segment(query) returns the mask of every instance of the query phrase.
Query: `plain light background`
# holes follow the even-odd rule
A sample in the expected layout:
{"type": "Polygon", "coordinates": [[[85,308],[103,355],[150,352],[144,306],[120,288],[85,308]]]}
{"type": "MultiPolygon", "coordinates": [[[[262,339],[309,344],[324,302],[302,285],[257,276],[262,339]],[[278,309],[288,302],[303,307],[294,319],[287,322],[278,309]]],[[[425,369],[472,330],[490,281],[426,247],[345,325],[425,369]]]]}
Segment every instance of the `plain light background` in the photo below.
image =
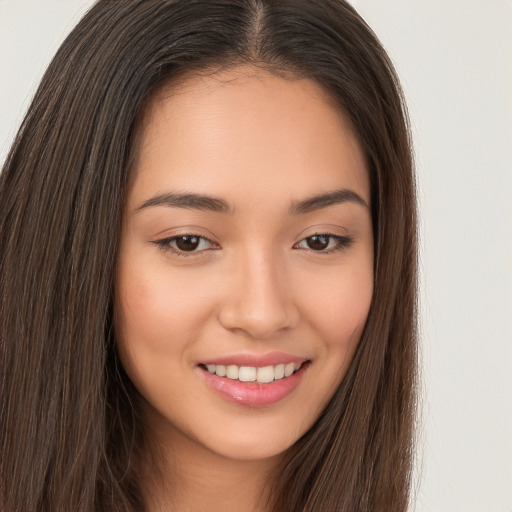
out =
{"type": "MultiPolygon", "coordinates": [[[[421,337],[423,357],[423,420],[420,434],[416,512],[512,512],[512,90],[512,0],[434,0],[427,2],[404,0],[352,0],[355,6],[382,40],[396,66],[408,100],[415,140],[421,221],[421,337]]],[[[12,139],[45,68],[66,34],[93,2],[89,0],[0,0],[0,162],[4,161],[12,139]]]]}

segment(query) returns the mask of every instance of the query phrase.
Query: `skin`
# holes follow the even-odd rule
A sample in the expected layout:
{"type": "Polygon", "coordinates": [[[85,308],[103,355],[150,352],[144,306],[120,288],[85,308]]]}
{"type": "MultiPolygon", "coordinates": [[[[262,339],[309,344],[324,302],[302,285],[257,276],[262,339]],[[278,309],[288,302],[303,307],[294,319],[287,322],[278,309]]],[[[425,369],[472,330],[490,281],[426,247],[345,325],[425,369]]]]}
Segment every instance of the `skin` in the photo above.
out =
{"type": "Polygon", "coordinates": [[[350,127],[319,85],[310,80],[286,80],[251,67],[241,67],[213,75],[195,76],[162,91],[152,102],[145,116],[134,179],[127,197],[117,278],[116,323],[120,361],[145,400],[143,406],[150,440],[163,456],[162,478],[157,478],[153,464],[147,463],[147,497],[151,510],[222,511],[261,510],[266,481],[285,451],[313,425],[343,379],[363,331],[373,293],[373,237],[370,209],[370,184],[363,152],[350,127]],[[239,353],[264,354],[275,350],[305,357],[311,362],[296,390],[270,407],[247,407],[226,401],[206,385],[198,365],[201,361],[239,353]],[[205,194],[223,199],[232,209],[229,213],[160,205],[141,207],[149,199],[168,192],[205,194]],[[365,204],[347,201],[297,214],[289,211],[293,202],[346,188],[359,196],[365,204]],[[185,257],[154,242],[188,234],[207,238],[185,257]],[[350,238],[350,242],[334,252],[337,240],[327,237],[328,248],[314,251],[309,245],[314,234],[327,234],[350,238]]]}

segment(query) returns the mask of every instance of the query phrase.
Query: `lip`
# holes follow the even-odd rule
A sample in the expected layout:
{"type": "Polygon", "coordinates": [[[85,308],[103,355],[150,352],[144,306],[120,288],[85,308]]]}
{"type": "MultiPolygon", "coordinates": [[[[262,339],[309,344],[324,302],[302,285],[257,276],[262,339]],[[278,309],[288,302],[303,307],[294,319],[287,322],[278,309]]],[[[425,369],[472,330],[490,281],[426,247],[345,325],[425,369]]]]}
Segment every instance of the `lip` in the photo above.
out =
{"type": "MultiPolygon", "coordinates": [[[[248,407],[259,407],[268,406],[276,403],[288,396],[297,388],[311,363],[307,362],[306,364],[302,364],[301,368],[290,376],[266,384],[262,384],[255,382],[243,382],[215,375],[210,373],[205,369],[200,366],[196,367],[207,386],[223,399],[233,403],[248,407]]],[[[210,364],[223,364],[225,363],[212,363],[210,364]]],[[[265,366],[263,365],[250,365],[253,366],[265,366]]]]}
{"type": "Polygon", "coordinates": [[[268,353],[259,355],[246,353],[234,354],[227,356],[199,362],[200,364],[207,365],[231,365],[257,367],[274,366],[281,364],[297,363],[302,364],[309,359],[306,358],[282,352],[274,351],[268,353]]]}

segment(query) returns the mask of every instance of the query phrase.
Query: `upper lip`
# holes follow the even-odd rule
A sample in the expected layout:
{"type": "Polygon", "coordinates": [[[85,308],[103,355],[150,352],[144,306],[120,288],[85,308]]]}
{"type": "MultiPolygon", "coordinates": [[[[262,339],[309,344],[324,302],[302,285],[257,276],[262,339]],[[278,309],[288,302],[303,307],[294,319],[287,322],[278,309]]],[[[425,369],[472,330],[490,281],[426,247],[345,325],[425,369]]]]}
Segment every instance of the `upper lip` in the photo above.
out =
{"type": "Polygon", "coordinates": [[[201,364],[206,365],[223,365],[227,366],[231,365],[242,366],[256,367],[275,366],[281,364],[297,363],[301,364],[308,360],[308,358],[282,352],[275,351],[259,355],[258,354],[242,353],[229,355],[201,361],[201,364]]]}

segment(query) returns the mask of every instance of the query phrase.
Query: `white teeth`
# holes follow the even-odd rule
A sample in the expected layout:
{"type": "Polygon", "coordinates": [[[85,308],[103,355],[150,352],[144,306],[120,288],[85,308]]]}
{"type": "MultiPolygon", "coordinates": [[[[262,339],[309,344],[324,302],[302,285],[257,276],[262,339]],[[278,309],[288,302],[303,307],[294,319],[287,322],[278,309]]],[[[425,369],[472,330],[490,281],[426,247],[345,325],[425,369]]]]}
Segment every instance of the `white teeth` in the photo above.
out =
{"type": "Polygon", "coordinates": [[[284,373],[285,377],[290,377],[288,376],[292,375],[295,370],[295,365],[294,363],[290,363],[285,366],[285,368],[284,373]]]}
{"type": "Polygon", "coordinates": [[[256,368],[254,367],[240,367],[239,372],[239,380],[243,382],[253,382],[256,380],[257,372],[256,368]]]}
{"type": "Polygon", "coordinates": [[[237,380],[239,375],[239,367],[235,365],[228,365],[226,368],[226,377],[230,379],[237,380]]]}
{"type": "Polygon", "coordinates": [[[302,366],[301,363],[290,363],[286,364],[279,364],[274,366],[258,367],[254,367],[231,365],[217,365],[209,364],[205,366],[209,373],[235,380],[239,380],[242,382],[248,382],[269,383],[275,380],[279,380],[290,376],[302,366]]]}
{"type": "Polygon", "coordinates": [[[284,364],[280,364],[274,367],[274,378],[277,380],[284,378],[285,372],[285,366],[284,364]]]}
{"type": "Polygon", "coordinates": [[[257,381],[260,383],[268,383],[273,381],[275,377],[274,367],[272,366],[269,366],[265,367],[259,367],[257,370],[257,381]]]}

